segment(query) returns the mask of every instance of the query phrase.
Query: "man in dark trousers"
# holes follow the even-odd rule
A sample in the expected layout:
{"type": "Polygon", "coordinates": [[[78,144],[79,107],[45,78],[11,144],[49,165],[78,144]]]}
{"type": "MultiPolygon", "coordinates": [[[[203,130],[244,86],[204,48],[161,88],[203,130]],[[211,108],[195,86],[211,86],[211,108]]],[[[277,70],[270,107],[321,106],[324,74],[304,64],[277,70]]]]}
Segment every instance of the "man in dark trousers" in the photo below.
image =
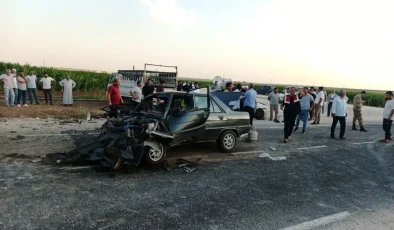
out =
{"type": "Polygon", "coordinates": [[[334,98],[333,103],[331,110],[331,115],[333,118],[333,122],[331,128],[331,138],[335,139],[335,129],[338,122],[339,120],[340,124],[340,130],[339,139],[347,139],[344,137],[346,126],[347,108],[347,104],[345,98],[345,94],[341,89],[338,94],[339,96],[334,98]]]}
{"type": "MultiPolygon", "coordinates": [[[[151,79],[148,79],[142,90],[142,93],[145,99],[148,95],[155,93],[154,92],[154,87],[151,79]]],[[[150,100],[145,100],[145,110],[146,112],[150,112],[153,108],[153,98],[150,98],[150,100]]]]}
{"type": "Polygon", "coordinates": [[[297,94],[295,93],[296,89],[295,87],[291,87],[289,90],[289,94],[288,94],[284,97],[284,101],[282,105],[282,111],[284,108],[284,119],[285,123],[284,128],[284,138],[283,143],[288,143],[290,139],[291,141],[291,136],[296,119],[301,110],[300,104],[300,100],[297,94]]]}
{"type": "Polygon", "coordinates": [[[123,104],[123,100],[121,96],[119,88],[120,86],[120,79],[118,78],[116,78],[113,83],[108,89],[108,104],[110,107],[109,117],[112,118],[117,118],[117,114],[118,106],[121,104],[123,104]]]}
{"type": "Polygon", "coordinates": [[[245,94],[244,105],[243,110],[248,112],[249,113],[250,121],[250,125],[253,126],[253,122],[256,105],[256,101],[257,93],[254,89],[254,86],[251,82],[248,87],[248,89],[245,94]]]}

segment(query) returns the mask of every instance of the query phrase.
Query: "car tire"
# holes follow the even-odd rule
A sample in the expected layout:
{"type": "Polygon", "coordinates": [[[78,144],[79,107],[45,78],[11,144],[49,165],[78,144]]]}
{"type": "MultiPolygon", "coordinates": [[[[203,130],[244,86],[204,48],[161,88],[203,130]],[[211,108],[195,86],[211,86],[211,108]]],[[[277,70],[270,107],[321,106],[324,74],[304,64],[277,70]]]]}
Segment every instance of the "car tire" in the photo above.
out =
{"type": "Polygon", "coordinates": [[[218,147],[222,152],[229,153],[233,150],[237,143],[237,136],[234,131],[230,130],[229,130],[222,132],[222,133],[218,139],[217,141],[218,147]]]}
{"type": "Polygon", "coordinates": [[[145,162],[150,165],[157,165],[161,164],[165,161],[166,155],[166,146],[160,143],[162,150],[161,154],[156,152],[155,154],[154,149],[153,151],[152,147],[147,146],[145,152],[143,156],[145,162]]]}
{"type": "Polygon", "coordinates": [[[255,116],[256,120],[260,120],[264,119],[265,113],[265,111],[261,108],[257,109],[256,108],[255,116]]]}

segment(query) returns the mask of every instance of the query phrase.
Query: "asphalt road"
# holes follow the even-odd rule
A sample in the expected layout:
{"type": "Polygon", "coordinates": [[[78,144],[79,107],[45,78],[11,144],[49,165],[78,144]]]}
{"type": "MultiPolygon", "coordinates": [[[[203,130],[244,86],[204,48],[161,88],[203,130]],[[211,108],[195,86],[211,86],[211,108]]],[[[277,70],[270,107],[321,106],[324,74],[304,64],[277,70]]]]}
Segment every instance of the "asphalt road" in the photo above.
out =
{"type": "Polygon", "coordinates": [[[215,146],[210,144],[183,146],[172,149],[169,153],[170,159],[188,151],[202,155],[206,160],[190,173],[172,167],[172,171],[165,171],[159,168],[144,168],[110,178],[107,173],[94,170],[90,167],[57,166],[53,164],[31,163],[32,159],[24,159],[8,157],[1,160],[0,167],[0,229],[207,229],[343,229],[389,229],[393,224],[392,215],[380,215],[392,212],[394,197],[394,143],[386,144],[377,141],[382,138],[381,125],[367,125],[368,133],[363,133],[347,130],[347,141],[333,140],[329,138],[329,126],[311,127],[305,135],[295,133],[291,143],[286,144],[280,143],[282,139],[282,129],[278,126],[259,130],[259,141],[255,143],[248,143],[241,141],[233,156],[215,152],[215,146]],[[380,219],[369,218],[365,218],[378,215],[380,219]],[[264,152],[264,158],[258,157],[264,152]]]}

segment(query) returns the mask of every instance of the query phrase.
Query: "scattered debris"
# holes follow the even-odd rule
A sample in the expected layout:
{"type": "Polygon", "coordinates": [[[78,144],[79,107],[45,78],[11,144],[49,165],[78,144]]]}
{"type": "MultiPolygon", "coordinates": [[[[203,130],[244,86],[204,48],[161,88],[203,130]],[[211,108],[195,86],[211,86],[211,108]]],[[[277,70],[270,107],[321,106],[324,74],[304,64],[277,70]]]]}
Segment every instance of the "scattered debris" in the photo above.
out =
{"type": "Polygon", "coordinates": [[[191,168],[185,167],[186,172],[188,173],[192,172],[197,168],[191,168]]]}
{"type": "Polygon", "coordinates": [[[89,111],[87,114],[87,121],[90,121],[91,119],[91,115],[89,111]]]}
{"type": "Polygon", "coordinates": [[[270,159],[276,161],[281,160],[285,160],[288,158],[285,156],[280,156],[276,157],[269,157],[270,159]]]}
{"type": "Polygon", "coordinates": [[[14,139],[15,140],[20,140],[25,138],[25,137],[21,135],[17,135],[14,139]]]}
{"type": "Polygon", "coordinates": [[[271,150],[276,151],[277,149],[273,147],[270,147],[271,150]]]}
{"type": "Polygon", "coordinates": [[[40,120],[40,118],[38,117],[34,118],[37,120],[40,120]]]}
{"type": "Polygon", "coordinates": [[[261,152],[259,156],[261,158],[269,158],[270,157],[269,154],[265,153],[266,152],[261,152]]]}
{"type": "Polygon", "coordinates": [[[40,158],[36,158],[38,159],[32,160],[32,163],[37,163],[42,161],[42,159],[40,158]]]}
{"type": "Polygon", "coordinates": [[[16,133],[16,131],[11,131],[11,133],[16,133]]]}
{"type": "Polygon", "coordinates": [[[236,155],[234,153],[230,153],[227,155],[234,156],[236,155]]]}
{"type": "Polygon", "coordinates": [[[259,156],[261,158],[269,158],[271,160],[276,161],[281,160],[285,160],[288,158],[285,156],[271,157],[268,153],[262,152],[261,153],[259,156]]]}
{"type": "Polygon", "coordinates": [[[177,168],[185,168],[185,172],[189,173],[194,171],[197,168],[191,168],[187,166],[197,166],[197,163],[203,158],[197,158],[194,162],[190,161],[187,160],[182,158],[178,158],[176,161],[177,166],[178,164],[177,168]]]}
{"type": "Polygon", "coordinates": [[[33,128],[33,130],[39,130],[37,128],[33,128]]]}

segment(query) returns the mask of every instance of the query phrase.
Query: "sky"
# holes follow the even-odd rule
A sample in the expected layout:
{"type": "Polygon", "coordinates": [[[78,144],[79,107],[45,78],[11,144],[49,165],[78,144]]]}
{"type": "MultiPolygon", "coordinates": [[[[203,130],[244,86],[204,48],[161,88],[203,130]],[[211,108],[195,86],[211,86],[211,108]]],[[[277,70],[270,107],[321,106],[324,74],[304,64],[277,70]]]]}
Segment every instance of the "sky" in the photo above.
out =
{"type": "Polygon", "coordinates": [[[0,0],[0,61],[26,63],[34,65],[97,70],[115,72],[119,69],[143,69],[145,63],[149,63],[178,66],[179,77],[211,79],[218,75],[237,81],[245,81],[278,84],[289,84],[388,90],[394,88],[394,13],[394,1],[389,0],[177,0],[14,0],[0,0]]]}

